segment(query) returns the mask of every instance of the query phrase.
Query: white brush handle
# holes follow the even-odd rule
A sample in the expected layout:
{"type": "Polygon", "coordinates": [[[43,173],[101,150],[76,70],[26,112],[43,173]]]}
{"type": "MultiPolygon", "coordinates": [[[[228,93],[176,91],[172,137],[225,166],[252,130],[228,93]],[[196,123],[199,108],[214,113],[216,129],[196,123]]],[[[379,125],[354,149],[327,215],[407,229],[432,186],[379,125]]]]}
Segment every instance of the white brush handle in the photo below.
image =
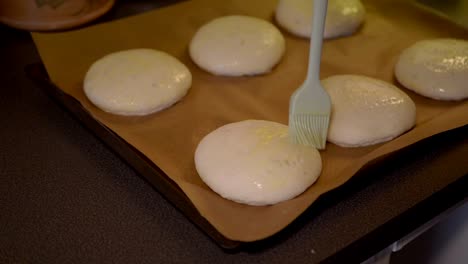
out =
{"type": "Polygon", "coordinates": [[[310,41],[309,61],[307,77],[307,81],[314,83],[319,82],[320,66],[324,28],[327,9],[328,0],[313,0],[313,8],[312,29],[310,41]]]}

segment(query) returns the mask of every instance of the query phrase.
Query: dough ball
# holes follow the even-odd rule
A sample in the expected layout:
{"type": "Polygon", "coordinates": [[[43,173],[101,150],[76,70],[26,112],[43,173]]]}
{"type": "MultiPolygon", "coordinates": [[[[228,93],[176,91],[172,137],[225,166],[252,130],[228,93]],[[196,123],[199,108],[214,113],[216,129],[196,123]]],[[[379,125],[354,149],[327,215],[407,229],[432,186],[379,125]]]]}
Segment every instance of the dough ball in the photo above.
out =
{"type": "Polygon", "coordinates": [[[358,147],[371,145],[388,141],[400,135],[414,126],[416,118],[416,108],[414,103],[411,98],[392,84],[379,80],[363,76],[355,75],[336,75],[323,80],[322,84],[329,94],[332,102],[332,111],[328,134],[328,141],[344,147],[358,147]]]}
{"type": "MultiPolygon", "coordinates": [[[[328,5],[324,31],[324,38],[327,39],[350,35],[354,33],[364,21],[365,17],[365,9],[360,0],[329,0],[328,5]]],[[[309,38],[312,30],[313,0],[279,0],[275,15],[279,25],[291,33],[300,37],[309,38]]]]}
{"type": "Polygon", "coordinates": [[[395,76],[402,85],[411,90],[421,95],[431,98],[441,100],[460,100],[468,98],[468,41],[452,39],[435,39],[419,41],[402,52],[395,67],[395,76]]]}
{"type": "Polygon", "coordinates": [[[316,181],[322,170],[320,153],[314,148],[291,143],[288,137],[288,126],[274,122],[259,120],[248,120],[223,126],[208,134],[199,144],[195,153],[195,162],[196,168],[202,180],[214,191],[223,197],[236,202],[252,205],[270,205],[291,199],[303,192],[316,181]]]}
{"type": "Polygon", "coordinates": [[[281,59],[285,50],[285,42],[284,38],[278,29],[270,23],[261,19],[245,16],[226,16],[215,19],[202,26],[196,33],[191,41],[189,48],[190,55],[193,61],[201,68],[213,74],[218,75],[232,76],[255,75],[269,72],[281,59]]]}
{"type": "Polygon", "coordinates": [[[98,60],[91,66],[86,74],[84,81],[84,91],[86,95],[92,103],[104,111],[115,114],[132,116],[145,115],[156,112],[169,107],[181,99],[188,91],[191,85],[192,78],[188,68],[175,58],[163,52],[149,49],[132,49],[109,54],[98,60]]]}

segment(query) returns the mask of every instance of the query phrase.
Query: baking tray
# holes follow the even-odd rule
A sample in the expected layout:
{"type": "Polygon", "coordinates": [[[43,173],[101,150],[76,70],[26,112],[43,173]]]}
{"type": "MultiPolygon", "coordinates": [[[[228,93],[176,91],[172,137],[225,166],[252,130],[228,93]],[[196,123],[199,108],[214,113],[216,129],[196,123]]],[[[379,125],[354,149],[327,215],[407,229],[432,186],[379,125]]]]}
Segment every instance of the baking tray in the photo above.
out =
{"type": "MultiPolygon", "coordinates": [[[[227,239],[214,229],[198,212],[180,188],[151,161],[146,158],[142,153],[130,145],[104,125],[93,118],[91,113],[87,110],[74,98],[65,94],[49,80],[43,66],[39,64],[28,67],[28,73],[30,77],[42,84],[41,86],[45,88],[46,92],[56,99],[68,109],[100,138],[132,166],[166,197],[172,202],[191,220],[224,248],[234,248],[238,247],[240,243],[227,239]]],[[[384,159],[384,157],[380,157],[378,160],[384,159]]],[[[373,164],[378,161],[372,161],[373,164]]]]}

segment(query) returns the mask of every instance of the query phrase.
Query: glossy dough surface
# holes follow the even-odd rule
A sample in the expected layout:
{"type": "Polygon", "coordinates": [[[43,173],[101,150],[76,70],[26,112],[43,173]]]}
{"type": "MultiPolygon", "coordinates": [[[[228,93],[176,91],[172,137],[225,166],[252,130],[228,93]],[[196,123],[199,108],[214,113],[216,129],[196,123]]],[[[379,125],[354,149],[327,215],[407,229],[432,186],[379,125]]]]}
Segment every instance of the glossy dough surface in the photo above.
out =
{"type": "MultiPolygon", "coordinates": [[[[326,19],[325,23],[324,36],[325,39],[341,37],[353,34],[363,22],[365,18],[365,9],[360,0],[329,0],[326,19]]],[[[309,38],[312,30],[313,0],[279,0],[275,14],[276,19],[279,24],[288,31],[293,34],[302,37],[309,38]]]]}
{"type": "Polygon", "coordinates": [[[395,67],[395,76],[401,84],[417,93],[430,98],[441,100],[460,100],[468,98],[468,41],[452,39],[436,39],[432,40],[425,40],[417,42],[402,52],[395,67]]]}
{"type": "Polygon", "coordinates": [[[416,108],[414,102],[403,92],[391,84],[383,81],[363,76],[355,75],[336,75],[322,80],[322,84],[329,94],[332,102],[332,111],[328,136],[328,141],[341,146],[348,147],[357,147],[371,145],[383,142],[388,141],[400,135],[414,126],[416,117],[416,108]]]}
{"type": "Polygon", "coordinates": [[[91,66],[86,74],[84,81],[84,91],[86,95],[92,103],[103,110],[114,114],[125,115],[144,115],[156,112],[166,108],[172,105],[181,99],[188,91],[191,85],[192,79],[191,74],[187,67],[180,62],[175,58],[163,52],[149,49],[132,49],[109,54],[98,60],[91,66]]]}
{"type": "Polygon", "coordinates": [[[295,197],[303,192],[316,181],[320,174],[322,166],[319,152],[314,148],[290,143],[288,136],[288,126],[274,122],[259,120],[248,120],[223,126],[215,130],[202,139],[195,152],[195,163],[197,171],[204,182],[214,191],[223,197],[236,202],[252,205],[266,205],[278,203],[295,197]]]}
{"type": "Polygon", "coordinates": [[[190,55],[193,61],[201,68],[213,74],[218,75],[232,76],[253,75],[269,72],[281,59],[285,50],[285,41],[280,31],[272,24],[264,20],[253,17],[243,16],[225,16],[213,20],[202,26],[196,33],[192,39],[189,48],[190,55]]]}

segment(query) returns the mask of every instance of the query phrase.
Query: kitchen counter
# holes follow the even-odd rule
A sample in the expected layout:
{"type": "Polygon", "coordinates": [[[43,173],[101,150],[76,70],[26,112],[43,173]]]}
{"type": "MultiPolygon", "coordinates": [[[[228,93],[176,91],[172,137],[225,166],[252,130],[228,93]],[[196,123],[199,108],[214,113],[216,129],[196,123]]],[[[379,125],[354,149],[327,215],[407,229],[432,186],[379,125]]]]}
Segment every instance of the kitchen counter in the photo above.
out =
{"type": "MultiPolygon", "coordinates": [[[[432,137],[366,168],[341,187],[323,196],[289,227],[267,240],[246,244],[235,250],[223,250],[191,222],[124,161],[88,130],[66,110],[45,94],[24,72],[25,66],[41,61],[28,32],[0,26],[1,89],[0,94],[0,200],[0,263],[7,263],[203,263],[360,263],[467,198],[468,176],[468,126],[432,137]]],[[[172,1],[118,1],[112,11],[95,23],[150,9],[172,1]]]]}

